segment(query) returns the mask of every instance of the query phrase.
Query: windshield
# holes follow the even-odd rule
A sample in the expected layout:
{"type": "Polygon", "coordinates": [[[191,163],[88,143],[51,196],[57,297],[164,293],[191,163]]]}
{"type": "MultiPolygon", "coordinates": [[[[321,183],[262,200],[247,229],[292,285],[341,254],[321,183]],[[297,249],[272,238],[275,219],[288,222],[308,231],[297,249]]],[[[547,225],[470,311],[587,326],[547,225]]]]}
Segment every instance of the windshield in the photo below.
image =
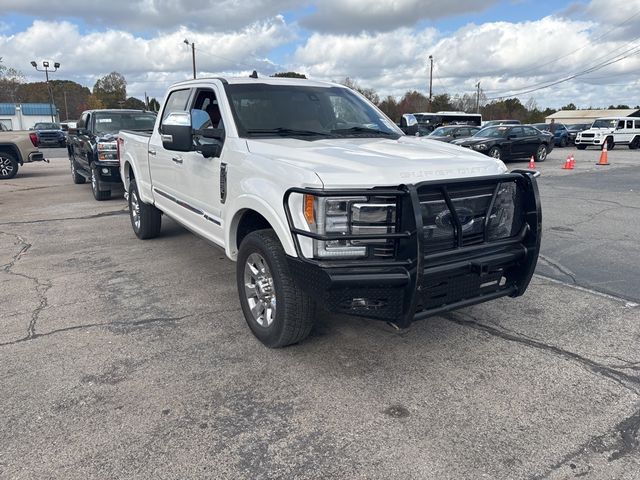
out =
{"type": "Polygon", "coordinates": [[[496,138],[505,137],[509,129],[508,127],[502,126],[497,126],[493,127],[488,127],[484,128],[477,132],[472,136],[476,137],[491,138],[496,138]]]}
{"type": "Polygon", "coordinates": [[[597,119],[599,120],[595,120],[591,128],[615,128],[617,121],[616,119],[597,119]]]}
{"type": "Polygon", "coordinates": [[[58,130],[61,128],[58,124],[54,123],[37,123],[34,125],[34,129],[39,130],[58,130]]]}
{"type": "Polygon", "coordinates": [[[300,85],[230,84],[226,88],[240,137],[283,137],[302,138],[306,140],[316,140],[324,138],[370,137],[399,138],[403,133],[393,122],[369,103],[349,89],[341,87],[324,87],[300,85]]]}
{"type": "Polygon", "coordinates": [[[95,115],[95,134],[106,133],[116,133],[122,130],[136,130],[141,131],[152,130],[154,126],[156,118],[155,114],[144,112],[97,112],[95,115]]]}
{"type": "Polygon", "coordinates": [[[446,136],[451,134],[455,131],[456,127],[439,127],[433,131],[430,135],[435,136],[446,136]]]}

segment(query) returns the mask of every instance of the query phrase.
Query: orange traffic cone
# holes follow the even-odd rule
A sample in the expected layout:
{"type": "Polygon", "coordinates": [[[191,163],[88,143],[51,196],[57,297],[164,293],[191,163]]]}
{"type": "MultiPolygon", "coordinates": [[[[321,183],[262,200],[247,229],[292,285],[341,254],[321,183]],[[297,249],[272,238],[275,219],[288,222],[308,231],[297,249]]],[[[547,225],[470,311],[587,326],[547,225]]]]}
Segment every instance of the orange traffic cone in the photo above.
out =
{"type": "Polygon", "coordinates": [[[600,166],[604,166],[609,165],[608,160],[608,154],[606,140],[605,143],[604,143],[599,161],[596,165],[600,166]]]}
{"type": "Polygon", "coordinates": [[[575,168],[575,159],[572,153],[570,156],[571,163],[571,167],[572,169],[575,168]]]}
{"type": "Polygon", "coordinates": [[[535,165],[534,156],[532,155],[529,162],[528,169],[530,169],[535,170],[536,166],[535,165]]]}
{"type": "Polygon", "coordinates": [[[566,169],[569,170],[573,169],[573,167],[571,163],[571,159],[570,156],[567,156],[564,166],[563,165],[562,169],[566,169]]]}

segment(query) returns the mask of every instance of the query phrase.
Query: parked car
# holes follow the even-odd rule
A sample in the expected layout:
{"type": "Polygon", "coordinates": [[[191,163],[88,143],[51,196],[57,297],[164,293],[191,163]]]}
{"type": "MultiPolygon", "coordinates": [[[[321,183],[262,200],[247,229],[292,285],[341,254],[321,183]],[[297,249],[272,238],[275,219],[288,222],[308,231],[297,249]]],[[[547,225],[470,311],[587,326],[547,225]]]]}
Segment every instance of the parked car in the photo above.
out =
{"type": "Polygon", "coordinates": [[[575,144],[575,140],[577,136],[577,134],[581,132],[590,128],[591,123],[582,123],[578,124],[566,125],[570,145],[571,144],[575,144]]]}
{"type": "Polygon", "coordinates": [[[66,137],[65,133],[59,124],[50,122],[38,122],[30,129],[36,132],[38,139],[38,146],[53,146],[66,147],[66,137]]]}
{"type": "Polygon", "coordinates": [[[519,125],[522,123],[518,120],[508,119],[504,120],[493,120],[487,121],[482,123],[482,128],[491,126],[504,125],[519,125]]]}
{"type": "Polygon", "coordinates": [[[569,144],[569,134],[567,129],[565,125],[561,123],[535,123],[537,124],[532,124],[532,126],[543,132],[548,132],[552,134],[554,139],[554,146],[565,147],[569,144]]]}
{"type": "Polygon", "coordinates": [[[455,126],[445,126],[439,127],[424,138],[446,142],[448,143],[455,139],[468,138],[482,129],[477,127],[462,125],[457,125],[455,126]]]}
{"type": "Polygon", "coordinates": [[[0,129],[0,179],[9,179],[14,177],[17,173],[20,166],[26,163],[41,161],[46,161],[43,154],[37,147],[37,136],[35,132],[17,131],[11,131],[0,129]]]}
{"type": "Polygon", "coordinates": [[[84,184],[86,180],[90,180],[93,194],[95,199],[101,201],[111,198],[112,188],[122,186],[118,168],[117,145],[116,140],[118,132],[123,129],[149,132],[153,127],[156,115],[152,112],[137,110],[113,109],[101,109],[84,111],[75,128],[69,128],[69,141],[68,150],[72,179],[75,184],[84,184]]]}
{"type": "MultiPolygon", "coordinates": [[[[163,213],[225,250],[226,256],[237,262],[236,277],[242,311],[253,334],[268,347],[281,347],[304,340],[313,326],[316,304],[332,311],[392,322],[401,328],[409,327],[411,321],[496,298],[523,294],[533,274],[539,250],[541,226],[540,205],[533,171],[508,172],[503,162],[450,145],[406,135],[372,103],[343,86],[301,79],[255,78],[211,78],[181,82],[170,87],[152,134],[121,130],[118,139],[122,179],[126,189],[133,232],[142,240],[159,236],[163,213]]],[[[137,261],[150,261],[153,255],[148,252],[137,261]]]]}
{"type": "Polygon", "coordinates": [[[640,118],[618,117],[608,117],[595,120],[589,129],[583,131],[577,134],[575,142],[576,148],[583,150],[590,146],[595,146],[602,148],[606,144],[608,150],[612,150],[617,145],[626,145],[631,149],[637,149],[640,145],[640,118]]]}
{"type": "Polygon", "coordinates": [[[525,125],[502,125],[485,127],[470,138],[451,141],[452,144],[463,146],[485,154],[491,157],[504,160],[508,159],[529,157],[534,156],[536,161],[544,161],[553,148],[553,136],[547,132],[541,132],[533,127],[525,125]]]}

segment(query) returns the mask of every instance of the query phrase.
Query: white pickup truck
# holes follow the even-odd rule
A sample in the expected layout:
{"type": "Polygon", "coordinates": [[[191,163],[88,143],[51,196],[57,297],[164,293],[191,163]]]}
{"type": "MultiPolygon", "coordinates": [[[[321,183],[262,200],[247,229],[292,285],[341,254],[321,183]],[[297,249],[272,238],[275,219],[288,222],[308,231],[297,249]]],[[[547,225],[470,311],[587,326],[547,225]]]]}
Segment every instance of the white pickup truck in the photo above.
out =
{"type": "Polygon", "coordinates": [[[121,175],[127,192],[132,228],[141,240],[160,234],[162,213],[168,215],[192,231],[223,248],[230,259],[237,262],[237,284],[242,310],[252,332],[268,347],[281,347],[303,340],[312,328],[316,308],[391,322],[404,329],[414,320],[504,296],[522,296],[532,276],[540,248],[541,211],[534,171],[508,172],[503,162],[460,147],[406,135],[378,109],[359,94],[344,86],[307,80],[259,78],[255,74],[248,78],[215,78],[186,81],[170,87],[153,131],[145,133],[121,131],[118,142],[121,175]]]}

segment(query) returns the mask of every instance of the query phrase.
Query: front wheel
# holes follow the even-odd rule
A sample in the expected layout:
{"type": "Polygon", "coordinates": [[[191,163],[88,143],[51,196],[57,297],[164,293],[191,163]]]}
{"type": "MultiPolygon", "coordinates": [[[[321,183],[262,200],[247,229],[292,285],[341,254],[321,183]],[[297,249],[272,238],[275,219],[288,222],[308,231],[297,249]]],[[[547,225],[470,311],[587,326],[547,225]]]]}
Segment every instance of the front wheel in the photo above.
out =
{"type": "Polygon", "coordinates": [[[546,145],[542,144],[538,147],[535,158],[535,160],[539,162],[543,162],[546,160],[547,156],[547,149],[546,145]]]}
{"type": "Polygon", "coordinates": [[[11,179],[17,174],[19,166],[18,162],[13,154],[6,152],[0,152],[0,179],[11,179]]]}
{"type": "Polygon", "coordinates": [[[161,211],[157,209],[154,205],[143,202],[140,198],[135,179],[131,179],[129,186],[128,204],[130,215],[131,224],[135,234],[138,238],[143,240],[153,238],[159,235],[161,228],[161,211]]]}
{"type": "Polygon", "coordinates": [[[91,181],[92,191],[94,198],[98,201],[109,200],[111,197],[111,190],[100,190],[101,184],[99,179],[99,175],[95,166],[91,166],[91,181]]]}
{"type": "Polygon", "coordinates": [[[75,160],[72,156],[70,159],[70,164],[71,174],[74,184],[84,184],[86,181],[85,177],[78,173],[75,160]]]}
{"type": "Polygon", "coordinates": [[[612,137],[607,137],[607,138],[603,144],[602,149],[604,149],[604,145],[606,144],[607,151],[608,150],[613,150],[615,146],[615,145],[614,141],[612,137]]]}
{"type": "Polygon", "coordinates": [[[256,337],[266,346],[272,348],[282,347],[300,342],[308,336],[314,323],[315,311],[315,302],[293,282],[284,250],[273,230],[260,230],[251,233],[244,238],[240,246],[237,262],[237,283],[241,307],[248,325],[256,337]]]}
{"type": "Polygon", "coordinates": [[[493,158],[497,159],[501,159],[501,151],[499,147],[494,146],[488,151],[488,155],[493,158]]]}

